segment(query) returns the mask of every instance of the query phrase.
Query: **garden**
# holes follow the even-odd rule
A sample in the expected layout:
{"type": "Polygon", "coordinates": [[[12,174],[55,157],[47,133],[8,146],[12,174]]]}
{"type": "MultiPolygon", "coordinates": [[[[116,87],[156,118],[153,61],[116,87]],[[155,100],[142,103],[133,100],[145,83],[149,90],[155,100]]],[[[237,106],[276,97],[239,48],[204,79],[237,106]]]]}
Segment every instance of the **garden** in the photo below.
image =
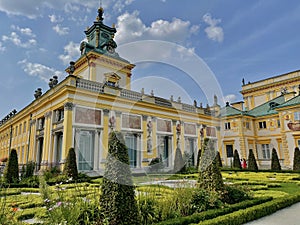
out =
{"type": "MultiPolygon", "coordinates": [[[[103,177],[91,178],[77,172],[75,150],[70,149],[64,170],[60,171],[54,168],[43,172],[43,175],[34,175],[35,163],[29,162],[22,170],[20,179],[18,175],[18,166],[8,166],[18,159],[15,151],[11,152],[6,171],[2,177],[0,196],[0,224],[6,225],[15,224],[94,224],[113,225],[118,224],[139,225],[158,224],[162,225],[191,224],[243,224],[267,215],[300,201],[300,174],[296,171],[281,171],[281,169],[265,171],[249,170],[237,168],[221,168],[219,157],[213,157],[212,161],[206,165],[203,158],[199,158],[199,168],[204,167],[200,172],[184,167],[175,173],[163,173],[158,169],[151,173],[132,176],[128,163],[128,154],[120,133],[114,132],[110,134],[109,152],[103,177]]],[[[185,164],[181,154],[176,151],[175,161],[185,164]]],[[[209,154],[202,153],[206,162],[209,154]]]]}

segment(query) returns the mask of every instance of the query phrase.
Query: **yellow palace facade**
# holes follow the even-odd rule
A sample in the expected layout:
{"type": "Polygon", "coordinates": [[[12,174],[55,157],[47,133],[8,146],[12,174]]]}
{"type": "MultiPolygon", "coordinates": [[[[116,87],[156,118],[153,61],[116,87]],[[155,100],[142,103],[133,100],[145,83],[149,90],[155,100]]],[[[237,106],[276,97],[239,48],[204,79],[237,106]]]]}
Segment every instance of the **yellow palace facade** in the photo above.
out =
{"type": "Polygon", "coordinates": [[[241,157],[247,159],[248,149],[254,149],[260,168],[267,168],[270,164],[270,152],[273,147],[277,149],[282,165],[286,168],[291,168],[294,148],[300,144],[300,127],[298,123],[300,119],[300,100],[298,87],[300,79],[299,71],[248,84],[243,84],[241,92],[245,102],[231,103],[220,109],[216,97],[213,105],[205,108],[201,106],[186,104],[178,100],[160,98],[152,93],[148,94],[132,91],[130,87],[133,65],[116,52],[117,45],[114,40],[115,28],[103,24],[103,11],[100,7],[95,23],[85,31],[87,42],[82,42],[80,47],[81,57],[66,69],[68,76],[63,80],[59,82],[56,77],[50,78],[49,89],[43,94],[40,88],[35,91],[34,100],[19,112],[13,111],[0,121],[0,158],[4,161],[9,155],[10,149],[17,149],[20,166],[32,160],[37,163],[37,171],[57,166],[62,167],[64,163],[69,148],[74,147],[79,171],[92,175],[102,173],[108,149],[108,135],[111,130],[121,131],[124,135],[132,170],[138,172],[148,168],[149,163],[153,158],[160,157],[163,161],[166,170],[172,170],[174,162],[175,150],[178,146],[182,151],[191,157],[191,163],[195,165],[198,150],[201,146],[205,137],[212,139],[216,148],[220,153],[224,165],[230,166],[232,161],[232,152],[237,149],[241,157]]]}

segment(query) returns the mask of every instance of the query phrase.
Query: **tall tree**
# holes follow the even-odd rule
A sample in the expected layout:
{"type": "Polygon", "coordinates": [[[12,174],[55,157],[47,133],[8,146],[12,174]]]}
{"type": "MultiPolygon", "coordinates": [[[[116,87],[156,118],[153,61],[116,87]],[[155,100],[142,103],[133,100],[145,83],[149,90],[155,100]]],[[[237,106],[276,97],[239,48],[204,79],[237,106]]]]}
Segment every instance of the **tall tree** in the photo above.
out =
{"type": "Polygon", "coordinates": [[[76,156],[74,148],[70,148],[67,156],[65,165],[63,173],[70,177],[74,178],[72,179],[77,179],[78,177],[78,171],[77,167],[76,156]]]}
{"type": "Polygon", "coordinates": [[[106,162],[102,186],[101,187],[102,192],[100,198],[100,211],[102,218],[101,224],[107,224],[102,221],[106,220],[109,225],[137,225],[141,224],[136,200],[135,197],[135,188],[133,184],[131,170],[130,171],[128,151],[125,143],[123,135],[119,132],[114,132],[114,131],[110,133],[109,140],[109,145],[108,154],[106,162]]]}
{"type": "Polygon", "coordinates": [[[278,156],[277,152],[275,148],[273,148],[272,151],[272,155],[271,166],[271,170],[276,171],[281,171],[281,167],[278,156]]]}
{"type": "Polygon", "coordinates": [[[233,167],[238,169],[242,169],[241,163],[238,151],[236,150],[238,149],[235,149],[233,157],[233,167]]]}
{"type": "Polygon", "coordinates": [[[248,168],[249,170],[258,171],[258,167],[254,154],[252,149],[249,150],[248,163],[248,168]]]}
{"type": "Polygon", "coordinates": [[[220,153],[221,152],[217,151],[216,159],[217,161],[217,165],[218,163],[219,168],[222,168],[223,165],[222,164],[221,155],[220,157],[220,153]]]}
{"type": "Polygon", "coordinates": [[[182,153],[180,149],[180,148],[177,147],[176,149],[174,161],[174,173],[180,172],[184,169],[185,165],[185,163],[183,159],[182,153]]]}
{"type": "Polygon", "coordinates": [[[298,171],[300,171],[300,151],[298,147],[296,147],[294,151],[293,167],[293,170],[298,171]]]}
{"type": "Polygon", "coordinates": [[[15,183],[19,182],[19,171],[18,160],[17,151],[14,149],[12,149],[10,153],[8,161],[4,174],[4,178],[5,182],[10,183],[15,183]]]}
{"type": "Polygon", "coordinates": [[[216,154],[216,150],[214,149],[214,145],[212,140],[209,140],[205,146],[201,156],[199,170],[199,177],[198,179],[199,187],[204,189],[208,191],[213,191],[222,192],[224,189],[224,185],[223,180],[218,164],[216,154]]]}

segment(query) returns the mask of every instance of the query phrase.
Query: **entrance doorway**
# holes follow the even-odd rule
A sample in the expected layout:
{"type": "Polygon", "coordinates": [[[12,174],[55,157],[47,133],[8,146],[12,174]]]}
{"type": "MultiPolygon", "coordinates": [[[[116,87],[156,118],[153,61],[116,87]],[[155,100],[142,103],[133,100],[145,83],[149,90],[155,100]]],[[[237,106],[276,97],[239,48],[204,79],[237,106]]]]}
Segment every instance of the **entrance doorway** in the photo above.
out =
{"type": "Polygon", "coordinates": [[[94,153],[95,133],[94,131],[90,131],[80,130],[78,133],[76,142],[77,140],[78,164],[78,170],[83,171],[88,171],[93,170],[94,164],[94,153]]]}
{"type": "Polygon", "coordinates": [[[171,152],[171,148],[172,144],[171,145],[172,139],[170,136],[158,136],[158,144],[159,142],[158,151],[159,157],[161,158],[163,162],[165,167],[170,167],[171,163],[170,164],[171,157],[169,157],[171,152]]]}

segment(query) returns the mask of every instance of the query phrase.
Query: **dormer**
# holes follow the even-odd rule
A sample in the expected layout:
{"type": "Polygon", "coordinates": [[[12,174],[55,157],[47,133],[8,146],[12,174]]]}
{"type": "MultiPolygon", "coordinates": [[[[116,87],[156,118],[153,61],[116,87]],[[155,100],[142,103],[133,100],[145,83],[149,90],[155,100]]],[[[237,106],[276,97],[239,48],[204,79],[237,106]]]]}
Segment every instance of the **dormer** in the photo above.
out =
{"type": "Polygon", "coordinates": [[[112,87],[119,87],[119,80],[122,78],[115,73],[113,72],[111,73],[107,73],[103,74],[105,75],[105,85],[112,87]]]}

